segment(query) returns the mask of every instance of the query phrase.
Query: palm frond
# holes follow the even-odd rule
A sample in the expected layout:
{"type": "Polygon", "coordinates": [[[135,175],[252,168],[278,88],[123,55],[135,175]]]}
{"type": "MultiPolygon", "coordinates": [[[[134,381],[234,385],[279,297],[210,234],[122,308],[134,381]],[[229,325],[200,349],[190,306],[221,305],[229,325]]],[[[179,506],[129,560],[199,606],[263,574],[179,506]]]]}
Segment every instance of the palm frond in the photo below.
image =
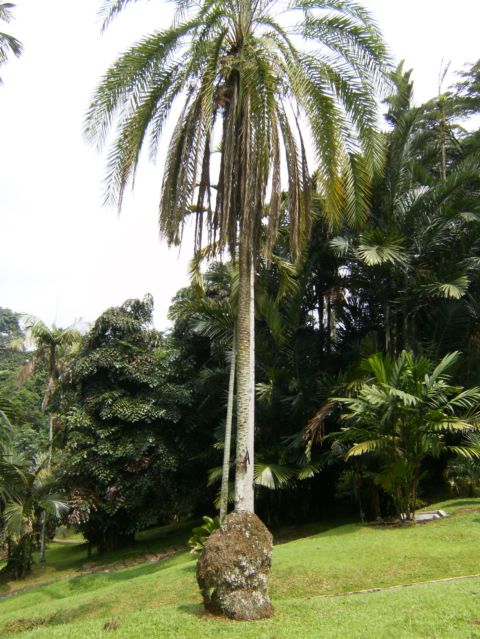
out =
{"type": "Polygon", "coordinates": [[[289,467],[276,464],[272,464],[261,462],[256,462],[254,466],[254,479],[255,485],[265,487],[274,490],[287,486],[295,476],[295,470],[289,467]]]}

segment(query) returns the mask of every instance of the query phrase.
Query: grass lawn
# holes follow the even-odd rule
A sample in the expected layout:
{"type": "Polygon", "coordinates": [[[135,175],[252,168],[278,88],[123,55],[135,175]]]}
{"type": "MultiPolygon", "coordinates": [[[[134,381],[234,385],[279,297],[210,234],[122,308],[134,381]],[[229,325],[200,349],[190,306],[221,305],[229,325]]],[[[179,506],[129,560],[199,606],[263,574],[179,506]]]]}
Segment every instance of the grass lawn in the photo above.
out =
{"type": "Polygon", "coordinates": [[[118,568],[118,562],[134,553],[156,551],[183,540],[187,530],[167,529],[160,535],[152,533],[140,541],[139,547],[101,559],[117,562],[109,571],[70,578],[85,560],[85,547],[71,539],[55,544],[48,557],[51,565],[43,574],[37,572],[31,584],[40,584],[0,601],[0,636],[27,639],[80,639],[113,636],[124,639],[202,639],[210,636],[237,639],[283,639],[419,637],[480,637],[480,578],[427,584],[423,582],[480,573],[480,499],[448,501],[437,505],[452,513],[449,519],[403,528],[354,525],[344,525],[283,544],[275,546],[270,588],[276,615],[272,620],[244,623],[221,620],[203,615],[195,580],[195,562],[186,551],[159,562],[149,562],[118,568]],[[384,588],[397,585],[409,587],[359,594],[344,594],[370,588],[384,588]],[[58,580],[41,584],[41,580],[52,579],[58,580]]]}

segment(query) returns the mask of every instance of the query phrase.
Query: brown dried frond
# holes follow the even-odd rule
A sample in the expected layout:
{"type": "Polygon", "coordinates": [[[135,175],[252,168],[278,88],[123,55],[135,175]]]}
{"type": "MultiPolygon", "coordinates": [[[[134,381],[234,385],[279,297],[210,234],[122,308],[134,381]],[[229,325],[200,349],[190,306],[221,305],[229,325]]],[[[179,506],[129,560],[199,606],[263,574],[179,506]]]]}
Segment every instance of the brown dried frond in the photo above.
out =
{"type": "Polygon", "coordinates": [[[333,402],[326,402],[319,410],[309,421],[305,429],[304,441],[311,443],[309,444],[321,443],[324,436],[324,426],[326,418],[331,411],[334,405],[333,402]]]}
{"type": "Polygon", "coordinates": [[[21,386],[22,385],[23,385],[26,380],[33,372],[35,365],[35,357],[31,357],[33,358],[27,362],[23,368],[19,376],[16,381],[17,385],[21,386]]]}

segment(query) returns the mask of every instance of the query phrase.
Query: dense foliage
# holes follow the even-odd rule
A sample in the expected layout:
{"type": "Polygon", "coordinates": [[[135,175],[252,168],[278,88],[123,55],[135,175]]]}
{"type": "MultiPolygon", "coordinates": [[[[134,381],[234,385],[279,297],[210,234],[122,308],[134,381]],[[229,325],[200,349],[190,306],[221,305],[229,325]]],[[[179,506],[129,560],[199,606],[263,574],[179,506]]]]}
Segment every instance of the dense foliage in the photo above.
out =
{"type": "Polygon", "coordinates": [[[183,411],[189,406],[191,393],[187,385],[175,383],[177,358],[175,350],[169,349],[159,333],[152,328],[152,298],[148,297],[143,300],[129,300],[120,307],[110,309],[101,315],[83,340],[79,353],[72,364],[69,379],[63,383],[61,404],[64,408],[65,443],[62,452],[59,472],[71,503],[70,521],[80,527],[88,540],[102,550],[113,548],[133,537],[135,531],[157,522],[188,514],[193,498],[188,486],[178,481],[178,470],[188,455],[186,435],[179,426],[183,411]]]}

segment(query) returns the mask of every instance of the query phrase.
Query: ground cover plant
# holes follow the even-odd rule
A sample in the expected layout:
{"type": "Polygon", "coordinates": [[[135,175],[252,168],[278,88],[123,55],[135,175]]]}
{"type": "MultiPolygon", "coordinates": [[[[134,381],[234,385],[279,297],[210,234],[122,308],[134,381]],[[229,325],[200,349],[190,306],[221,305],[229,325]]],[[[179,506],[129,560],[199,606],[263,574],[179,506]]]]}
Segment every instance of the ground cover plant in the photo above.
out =
{"type": "MultiPolygon", "coordinates": [[[[452,513],[449,518],[436,522],[406,526],[345,524],[325,529],[323,523],[318,533],[275,546],[271,583],[272,600],[276,613],[273,619],[242,624],[204,615],[195,581],[195,561],[186,549],[162,561],[150,561],[118,569],[104,565],[104,571],[45,583],[0,601],[0,634],[15,639],[105,637],[113,630],[116,637],[132,639],[145,636],[186,639],[210,636],[236,638],[285,639],[292,636],[308,639],[315,637],[480,637],[478,601],[480,597],[480,559],[475,551],[480,521],[480,499],[460,499],[435,505],[452,513]],[[378,591],[358,593],[369,589],[382,589],[378,591]]],[[[59,560],[63,573],[78,574],[79,544],[64,542],[59,560]],[[69,567],[67,558],[69,552],[73,556],[69,567]]],[[[170,536],[187,533],[171,529],[158,540],[146,539],[150,547],[167,548],[170,536]]],[[[50,549],[51,562],[56,562],[55,549],[50,549]]],[[[119,560],[118,551],[111,559],[119,560]]]]}

